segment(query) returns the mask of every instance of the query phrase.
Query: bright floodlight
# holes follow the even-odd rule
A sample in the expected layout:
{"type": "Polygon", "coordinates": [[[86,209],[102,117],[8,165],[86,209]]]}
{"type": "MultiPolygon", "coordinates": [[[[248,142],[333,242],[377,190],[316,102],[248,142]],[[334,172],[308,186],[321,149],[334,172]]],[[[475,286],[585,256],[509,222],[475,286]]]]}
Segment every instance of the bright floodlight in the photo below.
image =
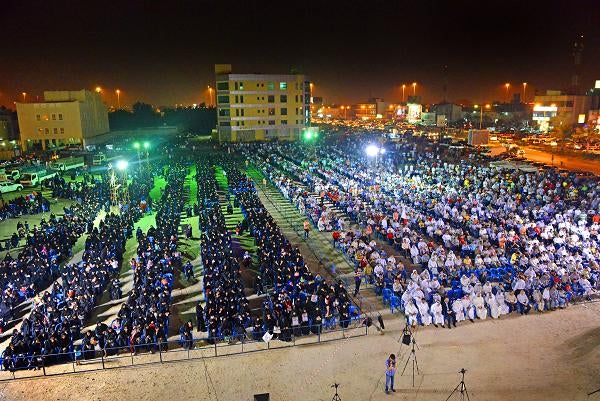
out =
{"type": "Polygon", "coordinates": [[[383,148],[379,148],[379,152],[380,154],[384,154],[386,150],[384,149],[386,148],[381,147],[383,148]]]}
{"type": "Polygon", "coordinates": [[[140,148],[140,144],[139,142],[135,142],[133,145],[135,149],[139,149],[140,148]]]}
{"type": "Polygon", "coordinates": [[[368,145],[365,150],[366,150],[366,154],[371,157],[375,157],[379,152],[379,147],[375,146],[377,145],[370,144],[372,145],[368,145]]]}
{"type": "Polygon", "coordinates": [[[125,160],[118,160],[116,164],[117,169],[124,171],[128,166],[128,162],[125,160]]]}
{"type": "Polygon", "coordinates": [[[144,143],[143,145],[145,149],[148,149],[150,146],[149,142],[144,142],[144,143]]]}

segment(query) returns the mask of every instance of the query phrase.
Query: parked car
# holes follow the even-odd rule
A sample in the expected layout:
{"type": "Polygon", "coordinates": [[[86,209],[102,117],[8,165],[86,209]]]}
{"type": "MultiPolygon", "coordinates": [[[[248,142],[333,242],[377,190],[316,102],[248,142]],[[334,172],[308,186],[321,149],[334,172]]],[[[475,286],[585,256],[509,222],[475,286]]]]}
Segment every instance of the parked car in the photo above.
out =
{"type": "Polygon", "coordinates": [[[5,182],[1,182],[0,185],[0,193],[7,193],[17,191],[19,191],[23,189],[23,185],[19,184],[20,183],[5,182]]]}

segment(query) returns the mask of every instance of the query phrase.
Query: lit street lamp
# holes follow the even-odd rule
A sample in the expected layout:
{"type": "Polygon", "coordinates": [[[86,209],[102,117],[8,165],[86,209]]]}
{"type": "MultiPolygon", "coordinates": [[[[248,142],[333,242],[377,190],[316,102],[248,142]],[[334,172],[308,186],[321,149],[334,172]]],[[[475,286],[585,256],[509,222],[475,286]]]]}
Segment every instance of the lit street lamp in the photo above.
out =
{"type": "Polygon", "coordinates": [[[522,83],[523,87],[523,103],[526,103],[526,92],[527,82],[524,82],[522,83]]]}
{"type": "Polygon", "coordinates": [[[369,144],[365,149],[365,151],[368,157],[374,157],[375,159],[375,164],[378,165],[378,163],[379,155],[383,155],[385,152],[385,148],[378,146],[374,144],[369,144]]]}
{"type": "Polygon", "coordinates": [[[26,92],[22,92],[23,100],[23,102],[26,102],[26,97],[27,93],[26,92]]]}
{"type": "Polygon", "coordinates": [[[505,83],[506,93],[507,98],[506,99],[508,104],[510,102],[509,93],[509,91],[510,83],[505,83]]]}
{"type": "Polygon", "coordinates": [[[405,102],[405,90],[406,86],[404,83],[402,86],[402,102],[405,102]]]}
{"type": "Polygon", "coordinates": [[[118,108],[119,109],[121,108],[120,101],[120,95],[121,91],[119,89],[115,89],[117,90],[115,91],[117,96],[118,108]]]}
{"type": "Polygon", "coordinates": [[[213,103],[213,102],[212,98],[213,100],[212,94],[213,90],[211,86],[209,85],[208,84],[209,98],[209,107],[212,107],[213,103]]]}
{"type": "Polygon", "coordinates": [[[417,83],[415,82],[412,83],[413,89],[413,96],[416,96],[416,89],[417,83]]]}
{"type": "Polygon", "coordinates": [[[143,144],[144,149],[146,154],[146,163],[149,164],[149,153],[150,143],[146,141],[143,144]]]}
{"type": "MultiPolygon", "coordinates": [[[[480,114],[480,120],[479,129],[482,129],[482,123],[484,108],[486,109],[490,109],[491,107],[491,105],[489,104],[485,104],[487,105],[481,107],[480,114]]],[[[479,108],[479,105],[474,105],[475,110],[476,109],[479,108]]]]}

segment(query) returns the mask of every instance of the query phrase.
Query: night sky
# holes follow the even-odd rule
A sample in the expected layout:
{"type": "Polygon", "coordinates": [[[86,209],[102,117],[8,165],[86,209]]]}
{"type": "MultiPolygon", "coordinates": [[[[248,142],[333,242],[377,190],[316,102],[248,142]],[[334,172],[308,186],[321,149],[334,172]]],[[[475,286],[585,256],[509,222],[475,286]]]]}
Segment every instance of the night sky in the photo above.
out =
{"type": "Polygon", "coordinates": [[[534,89],[563,88],[569,84],[572,73],[571,46],[579,32],[585,35],[581,83],[589,88],[600,78],[600,8],[597,0],[449,1],[445,0],[381,1],[320,1],[266,2],[254,0],[188,1],[21,1],[3,2],[0,6],[0,104],[11,106],[24,90],[30,100],[46,89],[78,89],[102,86],[107,104],[116,104],[115,88],[122,89],[121,104],[130,104],[138,100],[160,105],[199,103],[207,99],[207,85],[212,84],[214,63],[232,63],[235,72],[289,72],[293,67],[309,75],[315,84],[315,96],[323,96],[327,102],[356,102],[372,97],[382,97],[390,101],[400,101],[402,83],[418,82],[417,92],[429,103],[443,99],[443,66],[448,65],[448,100],[471,99],[478,102],[506,98],[503,83],[511,82],[515,90],[521,90],[521,82],[528,81],[528,95],[533,95],[534,89]]]}

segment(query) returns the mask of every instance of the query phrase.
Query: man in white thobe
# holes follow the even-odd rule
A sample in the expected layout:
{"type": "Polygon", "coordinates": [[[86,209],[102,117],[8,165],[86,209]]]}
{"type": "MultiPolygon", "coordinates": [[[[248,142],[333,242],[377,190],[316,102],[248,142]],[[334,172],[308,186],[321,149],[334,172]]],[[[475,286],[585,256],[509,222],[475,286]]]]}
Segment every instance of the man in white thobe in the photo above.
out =
{"type": "Polygon", "coordinates": [[[438,324],[443,326],[444,322],[444,317],[442,313],[442,308],[441,304],[439,300],[436,300],[431,306],[430,310],[431,314],[433,317],[433,324],[437,327],[438,324]]]}

